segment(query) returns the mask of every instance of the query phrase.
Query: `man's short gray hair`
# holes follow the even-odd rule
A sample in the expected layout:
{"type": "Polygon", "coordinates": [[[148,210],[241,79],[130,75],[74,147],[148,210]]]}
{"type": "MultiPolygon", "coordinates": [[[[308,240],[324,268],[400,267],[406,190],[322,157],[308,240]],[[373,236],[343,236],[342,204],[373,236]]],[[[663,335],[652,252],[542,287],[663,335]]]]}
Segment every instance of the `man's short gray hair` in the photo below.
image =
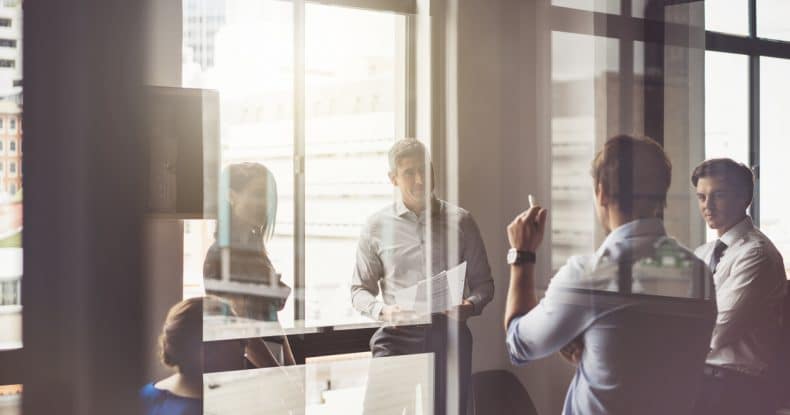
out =
{"type": "Polygon", "coordinates": [[[389,171],[392,175],[397,173],[397,166],[399,161],[405,158],[414,157],[419,157],[427,160],[428,153],[423,143],[414,138],[404,138],[395,142],[390,149],[388,155],[389,167],[389,171]]]}

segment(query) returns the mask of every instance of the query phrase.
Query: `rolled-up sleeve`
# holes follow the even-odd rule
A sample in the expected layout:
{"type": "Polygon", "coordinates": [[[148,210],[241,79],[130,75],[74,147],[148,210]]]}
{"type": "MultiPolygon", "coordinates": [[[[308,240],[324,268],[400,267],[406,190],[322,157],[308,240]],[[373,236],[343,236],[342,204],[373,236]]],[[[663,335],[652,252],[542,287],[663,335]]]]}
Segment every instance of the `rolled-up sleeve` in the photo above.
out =
{"type": "Polygon", "coordinates": [[[354,308],[364,315],[374,319],[378,320],[384,304],[376,298],[379,293],[379,280],[384,276],[384,271],[383,266],[370,233],[369,223],[363,230],[359,238],[356,256],[356,261],[352,278],[351,289],[351,298],[354,308]]]}
{"type": "Polygon", "coordinates": [[[469,294],[466,299],[474,305],[474,310],[473,315],[477,315],[481,314],[484,307],[493,299],[494,289],[494,284],[486,251],[478,226],[471,215],[466,214],[460,223],[464,238],[464,258],[467,263],[467,274],[469,289],[469,294]]]}

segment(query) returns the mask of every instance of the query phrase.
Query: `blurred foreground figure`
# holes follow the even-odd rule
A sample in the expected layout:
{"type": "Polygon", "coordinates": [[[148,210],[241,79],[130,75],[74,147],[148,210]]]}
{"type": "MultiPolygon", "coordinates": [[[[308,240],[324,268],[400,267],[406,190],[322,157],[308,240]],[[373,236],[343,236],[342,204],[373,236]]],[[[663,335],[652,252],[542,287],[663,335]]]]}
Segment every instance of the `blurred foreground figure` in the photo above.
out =
{"type": "Polygon", "coordinates": [[[538,303],[535,293],[535,254],[543,239],[548,212],[537,205],[518,215],[507,228],[508,238],[515,255],[510,255],[511,275],[504,321],[508,351],[513,364],[523,364],[560,352],[578,366],[566,396],[563,414],[691,414],[715,320],[716,310],[711,276],[704,264],[694,254],[667,235],[660,217],[670,183],[671,165],[661,147],[650,139],[619,135],[607,141],[593,161],[592,171],[597,219],[608,235],[595,254],[571,257],[552,279],[543,299],[538,303]]]}

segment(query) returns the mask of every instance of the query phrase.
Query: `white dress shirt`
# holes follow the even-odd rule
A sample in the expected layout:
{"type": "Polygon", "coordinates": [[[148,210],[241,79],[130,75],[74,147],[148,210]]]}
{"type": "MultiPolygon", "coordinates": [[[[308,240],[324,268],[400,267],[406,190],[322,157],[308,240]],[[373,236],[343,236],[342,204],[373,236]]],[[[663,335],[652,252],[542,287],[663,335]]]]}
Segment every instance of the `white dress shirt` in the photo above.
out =
{"type": "MultiPolygon", "coordinates": [[[[782,321],[781,305],[785,295],[786,279],[782,256],[768,238],[754,226],[750,218],[746,217],[718,239],[727,245],[715,271],[714,278],[718,310],[717,320],[711,343],[711,350],[707,359],[708,364],[735,370],[751,375],[763,375],[776,358],[782,321]]],[[[694,253],[709,264],[717,240],[699,246],[694,253]]]]}
{"type": "Polygon", "coordinates": [[[704,263],[676,241],[666,236],[662,222],[657,219],[641,219],[624,224],[611,232],[595,254],[571,257],[552,279],[544,297],[536,307],[526,314],[513,319],[508,328],[506,343],[511,362],[521,365],[555,353],[579,336],[583,338],[584,346],[580,362],[567,392],[563,411],[563,415],[630,414],[689,414],[701,376],[716,315],[711,277],[704,263]],[[630,280],[630,289],[621,290],[620,281],[630,280]],[[622,270],[630,271],[630,278],[623,278],[622,270]]]}
{"type": "Polygon", "coordinates": [[[477,225],[468,211],[438,199],[433,198],[431,208],[417,214],[409,210],[400,199],[370,217],[363,229],[359,240],[351,288],[352,305],[361,313],[377,320],[385,304],[395,304],[394,291],[413,285],[439,272],[444,271],[466,261],[466,287],[468,292],[465,297],[474,305],[473,315],[479,315],[493,297],[494,286],[485,248],[477,225]],[[376,299],[381,290],[383,301],[376,299]]]}

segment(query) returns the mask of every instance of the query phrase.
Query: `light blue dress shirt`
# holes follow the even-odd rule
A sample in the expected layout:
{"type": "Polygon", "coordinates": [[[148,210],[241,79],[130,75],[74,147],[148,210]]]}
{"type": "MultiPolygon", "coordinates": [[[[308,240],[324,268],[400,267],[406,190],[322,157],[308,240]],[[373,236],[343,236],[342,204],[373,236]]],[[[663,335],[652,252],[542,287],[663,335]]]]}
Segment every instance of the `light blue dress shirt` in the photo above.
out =
{"type": "Polygon", "coordinates": [[[580,337],[585,343],[581,359],[567,392],[563,414],[682,414],[690,412],[700,379],[716,317],[715,296],[710,273],[704,263],[673,239],[666,236],[662,222],[657,219],[642,219],[625,224],[612,231],[595,254],[571,257],[552,279],[543,299],[532,311],[511,321],[507,334],[507,349],[513,364],[522,364],[551,355],[575,339],[580,337]]]}

